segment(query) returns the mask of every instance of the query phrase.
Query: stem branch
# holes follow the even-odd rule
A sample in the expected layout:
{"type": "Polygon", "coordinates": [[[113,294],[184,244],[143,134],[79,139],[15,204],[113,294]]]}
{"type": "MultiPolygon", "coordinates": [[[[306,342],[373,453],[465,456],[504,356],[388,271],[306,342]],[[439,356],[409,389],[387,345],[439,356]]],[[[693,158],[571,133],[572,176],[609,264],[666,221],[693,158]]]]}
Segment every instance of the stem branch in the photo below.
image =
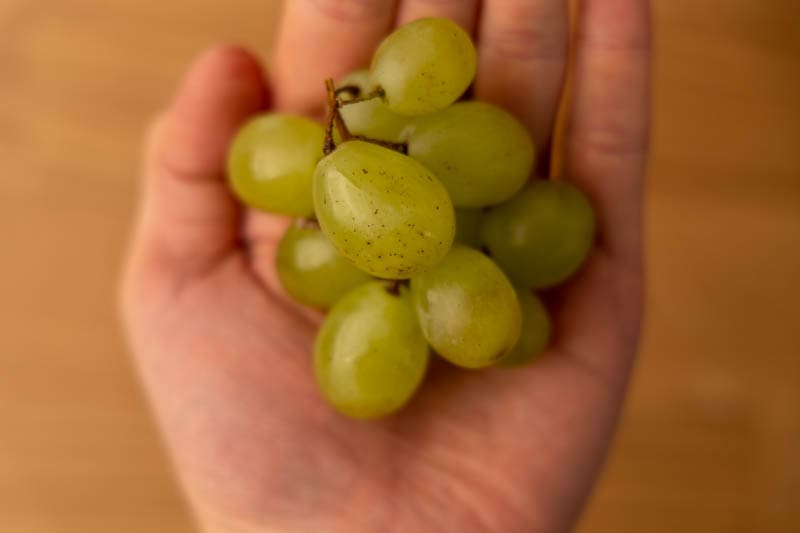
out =
{"type": "Polygon", "coordinates": [[[338,112],[337,100],[332,78],[325,81],[326,86],[327,102],[328,109],[325,123],[326,127],[323,148],[324,155],[328,155],[333,152],[336,147],[333,137],[333,129],[335,118],[338,112]]]}
{"type": "Polygon", "coordinates": [[[374,90],[368,93],[362,95],[358,94],[351,99],[344,101],[340,101],[340,107],[343,106],[355,104],[374,99],[379,98],[383,99],[385,95],[385,91],[380,86],[374,90]]]}
{"type": "Polygon", "coordinates": [[[390,294],[394,296],[399,296],[401,288],[410,286],[410,282],[406,279],[402,280],[395,279],[390,281],[386,287],[386,291],[390,294]]]}
{"type": "MultiPolygon", "coordinates": [[[[337,97],[337,92],[350,91],[350,86],[343,87],[337,90],[332,79],[325,79],[328,111],[325,122],[325,135],[323,147],[323,154],[328,155],[334,151],[336,147],[333,134],[335,127],[342,141],[358,140],[378,145],[408,155],[408,143],[400,143],[375,139],[359,135],[352,134],[342,117],[340,110],[342,106],[384,96],[384,91],[380,87],[362,97],[358,97],[348,101],[343,101],[337,97]]],[[[355,90],[359,90],[356,86],[355,90]]]]}
{"type": "Polygon", "coordinates": [[[338,97],[343,94],[349,94],[353,98],[358,98],[361,94],[361,90],[359,86],[353,85],[347,85],[335,89],[335,95],[338,99],[338,97]]]}

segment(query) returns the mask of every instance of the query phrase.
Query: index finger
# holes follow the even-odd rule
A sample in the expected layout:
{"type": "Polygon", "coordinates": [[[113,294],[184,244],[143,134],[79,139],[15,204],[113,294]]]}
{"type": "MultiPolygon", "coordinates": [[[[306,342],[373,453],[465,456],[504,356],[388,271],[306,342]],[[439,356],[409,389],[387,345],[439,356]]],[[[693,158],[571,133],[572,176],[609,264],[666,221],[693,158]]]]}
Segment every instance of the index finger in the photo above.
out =
{"type": "Polygon", "coordinates": [[[373,50],[391,27],[395,16],[396,0],[287,0],[274,60],[274,94],[275,106],[280,110],[309,114],[320,113],[324,103],[324,79],[329,78],[338,78],[356,69],[368,66],[373,50]]]}

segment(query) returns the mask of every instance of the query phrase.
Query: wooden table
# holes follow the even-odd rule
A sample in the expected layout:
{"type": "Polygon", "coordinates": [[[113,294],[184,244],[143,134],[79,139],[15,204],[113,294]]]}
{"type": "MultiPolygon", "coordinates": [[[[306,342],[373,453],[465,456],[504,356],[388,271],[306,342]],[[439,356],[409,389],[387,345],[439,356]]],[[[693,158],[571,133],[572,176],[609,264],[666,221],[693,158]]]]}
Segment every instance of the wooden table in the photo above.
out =
{"type": "MultiPolygon", "coordinates": [[[[642,355],[614,454],[580,529],[585,532],[712,533],[800,531],[800,101],[800,3],[796,0],[657,0],[655,148],[648,194],[649,311],[642,355]]],[[[150,115],[162,106],[188,60],[208,44],[232,39],[268,52],[279,5],[268,0],[156,0],[1,0],[0,5],[0,373],[0,533],[101,533],[188,532],[191,528],[127,358],[117,320],[114,292],[136,191],[140,136],[150,115]]]]}

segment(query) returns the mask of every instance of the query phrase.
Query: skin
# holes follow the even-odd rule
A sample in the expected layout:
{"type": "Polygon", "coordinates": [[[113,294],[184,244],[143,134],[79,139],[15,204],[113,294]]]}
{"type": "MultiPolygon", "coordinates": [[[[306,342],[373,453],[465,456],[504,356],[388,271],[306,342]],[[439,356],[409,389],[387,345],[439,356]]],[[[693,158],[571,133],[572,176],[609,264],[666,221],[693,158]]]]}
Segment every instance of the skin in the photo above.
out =
{"type": "Polygon", "coordinates": [[[374,46],[393,24],[428,15],[447,15],[480,34],[477,97],[503,105],[524,121],[540,146],[548,146],[568,55],[567,0],[484,0],[479,21],[475,1],[289,0],[270,78],[247,51],[224,46],[208,52],[192,67],[174,101],[152,128],[144,173],[144,195],[121,295],[130,343],[178,473],[204,532],[557,532],[569,530],[579,516],[608,451],[637,349],[642,311],[642,194],[647,148],[649,107],[649,14],[646,0],[585,0],[581,2],[568,124],[559,173],[587,192],[597,210],[599,238],[588,265],[569,285],[549,297],[556,337],[538,364],[515,371],[466,372],[435,364],[419,396],[401,414],[377,423],[352,422],[334,413],[316,392],[311,367],[312,342],[320,317],[290,304],[276,285],[273,253],[287,221],[243,211],[233,200],[224,181],[225,150],[236,129],[247,117],[266,108],[313,115],[322,107],[322,76],[338,77],[366,63],[374,46]]]}

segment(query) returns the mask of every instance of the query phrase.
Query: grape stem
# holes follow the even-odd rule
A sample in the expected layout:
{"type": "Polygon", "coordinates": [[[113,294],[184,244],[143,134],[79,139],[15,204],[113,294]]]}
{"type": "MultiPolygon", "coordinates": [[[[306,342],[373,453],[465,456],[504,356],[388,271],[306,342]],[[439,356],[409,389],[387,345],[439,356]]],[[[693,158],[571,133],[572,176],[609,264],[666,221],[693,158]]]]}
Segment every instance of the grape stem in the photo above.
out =
{"type": "Polygon", "coordinates": [[[339,111],[336,102],[337,100],[332,78],[325,81],[326,87],[328,109],[325,123],[326,125],[324,142],[323,147],[323,152],[326,156],[333,152],[336,147],[333,136],[333,131],[335,116],[339,111]]]}
{"type": "MultiPolygon", "coordinates": [[[[334,151],[336,147],[333,135],[334,127],[341,138],[341,142],[356,140],[372,143],[404,154],[408,154],[408,148],[407,143],[398,143],[369,138],[364,136],[352,134],[346,124],[341,115],[341,107],[349,102],[363,101],[378,97],[382,97],[383,89],[379,88],[363,97],[344,102],[337,97],[337,90],[332,79],[325,80],[328,112],[326,119],[326,124],[325,137],[323,147],[323,154],[328,155],[334,151]]],[[[349,89],[349,87],[343,87],[339,90],[349,89]]]]}
{"type": "MultiPolygon", "coordinates": [[[[348,100],[344,101],[340,101],[340,106],[350,105],[358,103],[367,101],[378,98],[383,99],[385,96],[385,92],[382,87],[379,87],[374,90],[368,93],[361,95],[360,91],[354,95],[354,97],[348,100]]],[[[348,87],[343,87],[344,89],[348,87]]]]}
{"type": "Polygon", "coordinates": [[[359,135],[351,135],[350,140],[358,140],[374,144],[396,151],[405,155],[409,154],[408,153],[408,147],[407,143],[399,143],[375,139],[359,135]]]}
{"type": "Polygon", "coordinates": [[[344,94],[349,94],[352,98],[356,98],[360,96],[362,90],[358,86],[352,85],[347,85],[335,89],[335,95],[337,98],[344,94]]]}
{"type": "Polygon", "coordinates": [[[390,294],[394,296],[399,296],[400,294],[401,287],[406,287],[410,286],[410,282],[406,279],[407,280],[391,280],[387,286],[386,291],[390,294]]]}

